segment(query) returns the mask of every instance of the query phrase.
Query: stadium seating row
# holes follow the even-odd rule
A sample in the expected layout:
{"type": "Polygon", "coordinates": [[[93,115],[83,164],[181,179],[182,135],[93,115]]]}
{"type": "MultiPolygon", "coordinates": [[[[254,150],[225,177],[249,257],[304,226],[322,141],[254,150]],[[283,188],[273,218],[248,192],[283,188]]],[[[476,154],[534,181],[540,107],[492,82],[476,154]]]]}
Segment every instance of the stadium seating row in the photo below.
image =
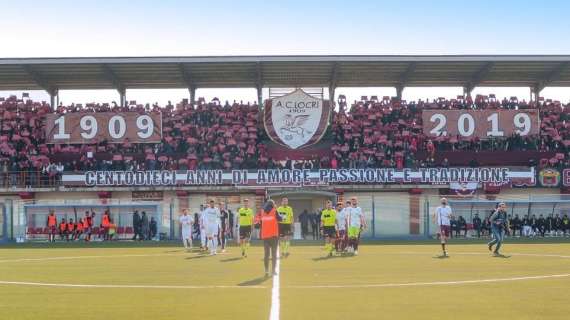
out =
{"type": "Polygon", "coordinates": [[[240,103],[222,104],[216,99],[208,103],[201,99],[195,107],[183,102],[175,106],[169,102],[167,106],[131,104],[125,107],[103,104],[59,106],[56,113],[121,111],[150,112],[163,112],[163,140],[157,144],[138,144],[127,142],[120,145],[104,142],[88,145],[46,145],[44,116],[52,111],[48,104],[9,97],[0,101],[0,184],[4,186],[23,185],[54,185],[62,171],[104,170],[203,169],[221,169],[276,168],[286,166],[301,168],[425,167],[429,166],[492,165],[499,160],[504,165],[568,166],[570,162],[568,155],[570,140],[568,106],[557,101],[543,100],[537,103],[520,101],[513,97],[500,101],[491,96],[478,96],[474,99],[460,97],[449,100],[441,98],[432,101],[404,102],[388,98],[364,97],[349,106],[345,98],[341,95],[328,133],[325,137],[331,144],[330,151],[308,160],[288,159],[289,153],[269,153],[267,146],[269,140],[265,134],[257,105],[240,103]],[[485,140],[442,137],[432,140],[423,135],[421,115],[423,109],[524,109],[539,108],[541,120],[540,135],[523,137],[515,136],[485,140]]]}

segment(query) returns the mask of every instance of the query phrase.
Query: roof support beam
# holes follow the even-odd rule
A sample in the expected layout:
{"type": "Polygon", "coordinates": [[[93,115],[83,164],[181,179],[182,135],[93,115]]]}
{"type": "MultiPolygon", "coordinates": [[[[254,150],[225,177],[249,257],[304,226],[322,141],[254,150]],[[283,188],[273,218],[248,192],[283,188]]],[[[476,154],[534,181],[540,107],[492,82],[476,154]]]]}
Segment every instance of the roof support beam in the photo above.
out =
{"type": "Polygon", "coordinates": [[[256,64],[256,78],[255,82],[257,93],[258,105],[260,110],[262,109],[263,105],[263,85],[264,87],[263,78],[263,68],[262,63],[258,61],[256,64]]]}
{"type": "Polygon", "coordinates": [[[105,76],[112,84],[114,88],[118,91],[121,96],[125,95],[126,88],[114,71],[113,71],[111,67],[104,63],[101,67],[103,72],[105,76]]]}
{"type": "Polygon", "coordinates": [[[535,85],[535,89],[537,92],[537,94],[550,84],[560,78],[561,74],[565,71],[570,67],[570,62],[563,62],[559,64],[545,76],[544,79],[540,81],[535,85]]]}
{"type": "Polygon", "coordinates": [[[417,62],[410,62],[407,67],[405,71],[399,76],[398,82],[395,87],[396,87],[396,94],[398,99],[401,100],[402,98],[403,91],[411,76],[415,71],[417,66],[417,62]]]}
{"type": "MultiPolygon", "coordinates": [[[[335,92],[337,87],[339,70],[340,69],[339,64],[338,62],[335,62],[332,67],[332,69],[329,81],[329,103],[333,106],[334,106],[335,100],[335,92]]],[[[332,117],[332,112],[331,115],[332,117]]]]}
{"type": "Polygon", "coordinates": [[[190,97],[190,103],[192,106],[196,103],[195,95],[197,87],[193,80],[193,78],[190,71],[188,70],[184,64],[181,63],[177,65],[181,75],[181,76],[189,91],[190,97]]]}
{"type": "Polygon", "coordinates": [[[468,83],[466,83],[464,87],[464,91],[468,92],[470,96],[470,94],[473,89],[482,82],[484,78],[488,75],[494,66],[494,62],[489,62],[484,65],[478,70],[474,73],[468,83]]]}
{"type": "Polygon", "coordinates": [[[416,62],[410,62],[407,67],[405,71],[401,74],[399,78],[397,87],[405,87],[411,76],[414,72],[416,70],[417,64],[416,62]]]}
{"type": "Polygon", "coordinates": [[[32,79],[36,84],[47,92],[52,97],[57,95],[58,93],[58,88],[54,85],[48,82],[43,75],[29,65],[22,65],[23,69],[29,74],[32,79]]]}

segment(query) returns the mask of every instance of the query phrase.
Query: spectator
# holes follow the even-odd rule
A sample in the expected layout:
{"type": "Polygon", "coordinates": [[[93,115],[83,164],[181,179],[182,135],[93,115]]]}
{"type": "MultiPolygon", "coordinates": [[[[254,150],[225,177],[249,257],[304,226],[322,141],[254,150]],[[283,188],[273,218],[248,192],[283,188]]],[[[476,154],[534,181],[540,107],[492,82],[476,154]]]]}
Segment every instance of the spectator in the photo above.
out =
{"type": "Polygon", "coordinates": [[[482,221],[477,213],[476,212],[472,221],[474,231],[476,232],[477,238],[480,238],[481,236],[482,221]]]}
{"type": "Polygon", "coordinates": [[[138,235],[139,240],[142,240],[141,223],[141,218],[138,212],[138,210],[135,210],[133,214],[132,221],[133,226],[133,230],[134,236],[133,234],[132,240],[136,240],[138,235]]]}
{"type": "Polygon", "coordinates": [[[141,229],[142,239],[140,240],[149,240],[150,230],[149,220],[147,215],[145,211],[142,211],[141,224],[141,229]]]}
{"type": "Polygon", "coordinates": [[[532,236],[532,222],[529,216],[530,215],[525,215],[525,216],[522,222],[523,233],[525,237],[529,237],[532,236]]]}
{"type": "Polygon", "coordinates": [[[298,218],[301,225],[301,229],[302,237],[305,240],[308,233],[308,229],[310,217],[306,209],[299,215],[299,218],[298,218]]]}
{"type": "Polygon", "coordinates": [[[459,216],[457,223],[458,225],[458,235],[460,235],[460,233],[463,229],[464,233],[463,237],[467,238],[467,232],[468,230],[467,223],[463,216],[459,216]]]}
{"type": "Polygon", "coordinates": [[[516,232],[519,231],[519,237],[522,237],[522,222],[518,214],[515,214],[515,216],[510,223],[511,228],[512,232],[512,236],[514,237],[516,236],[516,232]]]}
{"type": "Polygon", "coordinates": [[[538,232],[540,233],[540,236],[544,238],[545,237],[546,227],[546,221],[544,218],[542,214],[540,214],[538,219],[537,220],[536,224],[538,232]]]}
{"type": "Polygon", "coordinates": [[[157,235],[157,221],[153,218],[155,217],[151,217],[150,224],[150,234],[149,239],[155,239],[156,235],[157,235]]]}

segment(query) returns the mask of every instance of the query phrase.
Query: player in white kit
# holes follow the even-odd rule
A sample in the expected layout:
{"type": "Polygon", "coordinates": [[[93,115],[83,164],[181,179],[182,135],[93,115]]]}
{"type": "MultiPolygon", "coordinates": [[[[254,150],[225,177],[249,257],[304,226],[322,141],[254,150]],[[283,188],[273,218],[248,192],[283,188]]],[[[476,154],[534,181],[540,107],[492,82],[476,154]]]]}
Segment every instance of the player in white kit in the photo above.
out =
{"type": "Polygon", "coordinates": [[[437,207],[435,213],[433,217],[434,221],[438,226],[439,230],[439,234],[443,253],[442,257],[448,257],[446,247],[447,239],[450,235],[451,231],[451,222],[452,212],[451,208],[448,204],[447,198],[441,198],[441,206],[437,207]]]}
{"type": "Polygon", "coordinates": [[[335,246],[337,253],[345,252],[347,245],[348,240],[347,237],[347,224],[348,220],[347,213],[347,209],[350,205],[350,201],[347,201],[347,208],[344,208],[342,202],[338,202],[336,209],[337,210],[336,221],[337,237],[335,242],[335,246]]]}
{"type": "Polygon", "coordinates": [[[200,248],[202,250],[207,250],[207,239],[206,235],[204,218],[204,214],[203,214],[205,206],[204,205],[200,205],[199,218],[199,228],[201,245],[200,248]]]}
{"type": "Polygon", "coordinates": [[[210,249],[210,255],[217,255],[217,247],[218,243],[217,238],[220,228],[220,212],[219,208],[215,207],[215,201],[210,199],[208,207],[204,209],[203,214],[203,219],[205,226],[205,233],[207,238],[207,242],[210,249]]]}
{"type": "Polygon", "coordinates": [[[367,225],[366,224],[365,216],[361,208],[357,204],[357,198],[352,196],[351,200],[351,206],[347,208],[346,212],[348,219],[348,231],[349,245],[353,254],[358,256],[358,247],[360,238],[360,234],[362,230],[366,229],[367,225]]]}
{"type": "Polygon", "coordinates": [[[181,226],[181,236],[183,243],[184,247],[188,250],[192,250],[192,228],[194,221],[193,217],[192,216],[188,214],[188,209],[184,209],[182,214],[179,218],[179,222],[181,226]]]}

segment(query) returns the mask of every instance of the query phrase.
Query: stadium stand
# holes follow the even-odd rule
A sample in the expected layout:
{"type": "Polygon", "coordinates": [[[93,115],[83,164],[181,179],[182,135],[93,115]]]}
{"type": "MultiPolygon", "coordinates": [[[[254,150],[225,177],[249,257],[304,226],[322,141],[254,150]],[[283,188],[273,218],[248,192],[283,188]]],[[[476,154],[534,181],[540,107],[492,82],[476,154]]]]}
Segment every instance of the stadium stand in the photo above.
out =
{"type": "Polygon", "coordinates": [[[388,97],[363,97],[349,106],[345,97],[341,95],[327,137],[332,143],[329,153],[303,161],[269,153],[267,147],[268,139],[265,135],[257,104],[229,103],[221,104],[217,98],[208,103],[200,98],[194,107],[185,101],[173,106],[143,105],[132,102],[124,107],[113,104],[97,104],[58,106],[56,113],[120,111],[163,112],[163,138],[161,144],[113,144],[102,141],[95,145],[49,145],[45,143],[43,116],[51,112],[50,104],[14,97],[0,99],[0,170],[0,186],[50,186],[58,183],[58,179],[63,171],[153,169],[237,169],[290,167],[303,168],[430,167],[439,166],[518,165],[570,167],[569,149],[570,141],[568,106],[559,102],[541,99],[538,103],[521,101],[515,97],[499,100],[493,95],[451,99],[438,98],[433,101],[406,102],[388,97]],[[525,109],[539,108],[541,120],[540,135],[523,138],[516,136],[483,140],[476,139],[466,140],[455,137],[439,137],[431,141],[422,134],[421,112],[425,109],[525,109]]]}

